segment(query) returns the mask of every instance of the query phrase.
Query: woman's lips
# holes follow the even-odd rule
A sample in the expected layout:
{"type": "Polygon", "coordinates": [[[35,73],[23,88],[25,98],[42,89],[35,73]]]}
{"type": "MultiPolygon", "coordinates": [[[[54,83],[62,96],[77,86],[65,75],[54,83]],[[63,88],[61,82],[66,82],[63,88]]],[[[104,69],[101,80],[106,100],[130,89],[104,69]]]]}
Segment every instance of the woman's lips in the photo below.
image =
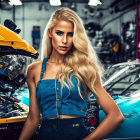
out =
{"type": "Polygon", "coordinates": [[[59,46],[60,49],[65,51],[66,49],[67,51],[67,47],[65,46],[59,46]]]}

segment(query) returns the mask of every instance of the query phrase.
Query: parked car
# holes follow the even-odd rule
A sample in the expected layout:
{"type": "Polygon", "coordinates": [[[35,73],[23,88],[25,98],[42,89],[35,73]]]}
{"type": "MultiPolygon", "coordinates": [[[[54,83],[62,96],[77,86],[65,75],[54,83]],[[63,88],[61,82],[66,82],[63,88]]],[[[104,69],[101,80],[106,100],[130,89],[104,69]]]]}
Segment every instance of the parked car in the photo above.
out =
{"type": "MultiPolygon", "coordinates": [[[[140,60],[135,60],[137,61],[123,63],[117,64],[112,66],[105,71],[104,76],[104,80],[103,85],[106,90],[111,96],[115,101],[119,107],[125,118],[125,121],[111,134],[106,138],[111,139],[115,139],[113,140],[122,139],[132,139],[132,140],[136,139],[140,139],[140,60]]],[[[86,120],[88,129],[90,132],[94,130],[98,125],[105,117],[105,115],[102,109],[97,104],[95,99],[93,99],[93,95],[91,94],[90,98],[91,98],[89,101],[90,113],[87,114],[86,120]],[[91,120],[91,117],[88,116],[93,116],[91,120]]]]}
{"type": "Polygon", "coordinates": [[[22,128],[27,117],[29,107],[18,100],[13,96],[13,95],[17,89],[18,89],[25,83],[26,79],[25,72],[25,68],[28,62],[26,57],[31,58],[37,58],[38,56],[38,52],[30,45],[17,34],[18,32],[19,34],[20,29],[16,29],[17,26],[11,21],[7,19],[5,23],[7,27],[0,25],[0,140],[18,140],[19,135],[22,128]]]}
{"type": "MultiPolygon", "coordinates": [[[[106,90],[115,101],[119,107],[125,118],[125,121],[111,134],[106,138],[109,139],[115,139],[113,140],[122,139],[132,139],[132,140],[136,139],[140,139],[140,63],[137,59],[137,61],[122,63],[114,65],[107,69],[104,74],[104,80],[103,85],[106,90]]],[[[90,94],[90,99],[88,102],[88,107],[87,114],[85,118],[85,123],[89,132],[93,132],[96,128],[101,122],[105,117],[105,114],[96,101],[96,100],[93,95],[94,94],[90,94]]],[[[26,89],[20,94],[15,94],[16,98],[20,101],[25,103],[28,107],[29,103],[29,97],[28,90],[26,89]]]]}

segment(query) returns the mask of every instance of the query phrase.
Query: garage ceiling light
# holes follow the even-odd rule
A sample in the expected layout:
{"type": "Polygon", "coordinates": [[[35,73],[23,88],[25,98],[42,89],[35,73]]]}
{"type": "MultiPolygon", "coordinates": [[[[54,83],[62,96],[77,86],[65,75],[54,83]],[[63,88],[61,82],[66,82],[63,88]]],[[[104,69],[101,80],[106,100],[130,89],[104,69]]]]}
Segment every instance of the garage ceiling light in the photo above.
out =
{"type": "Polygon", "coordinates": [[[97,6],[99,4],[103,4],[99,1],[101,0],[89,0],[88,6],[89,5],[94,6],[97,6]]]}
{"type": "Polygon", "coordinates": [[[13,3],[9,1],[9,3],[12,7],[13,5],[13,3]]]}
{"type": "Polygon", "coordinates": [[[22,5],[22,2],[19,0],[10,0],[10,4],[11,3],[14,5],[22,5]]]}
{"type": "Polygon", "coordinates": [[[61,5],[61,1],[59,0],[50,0],[50,5],[55,6],[60,6],[61,5]]]}

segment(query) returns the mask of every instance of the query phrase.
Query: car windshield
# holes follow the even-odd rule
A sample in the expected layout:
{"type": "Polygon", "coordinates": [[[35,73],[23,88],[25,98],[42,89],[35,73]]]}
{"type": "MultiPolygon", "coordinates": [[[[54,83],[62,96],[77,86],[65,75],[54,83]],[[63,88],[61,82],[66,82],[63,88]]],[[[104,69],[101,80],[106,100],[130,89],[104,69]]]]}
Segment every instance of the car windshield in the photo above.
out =
{"type": "Polygon", "coordinates": [[[108,93],[117,95],[130,96],[135,96],[135,94],[139,95],[140,97],[140,65],[121,65],[117,66],[113,66],[106,71],[104,75],[105,82],[103,83],[104,87],[107,91],[108,93]]]}

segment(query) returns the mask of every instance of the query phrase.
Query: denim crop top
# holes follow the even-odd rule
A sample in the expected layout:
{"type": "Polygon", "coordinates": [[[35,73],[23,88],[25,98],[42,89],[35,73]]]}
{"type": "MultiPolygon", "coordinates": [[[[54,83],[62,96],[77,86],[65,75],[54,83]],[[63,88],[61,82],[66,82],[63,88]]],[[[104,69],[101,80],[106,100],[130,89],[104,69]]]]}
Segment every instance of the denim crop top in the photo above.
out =
{"type": "MultiPolygon", "coordinates": [[[[45,73],[46,63],[49,57],[46,57],[43,61],[42,66],[40,80],[37,85],[36,90],[37,101],[39,106],[40,111],[42,115],[42,119],[59,117],[59,115],[65,115],[74,116],[83,117],[86,115],[87,105],[87,100],[85,96],[84,95],[82,86],[80,86],[80,91],[83,97],[83,98],[80,97],[78,89],[78,82],[76,77],[75,76],[71,76],[70,81],[71,79],[72,86],[70,83],[70,88],[64,85],[62,89],[61,87],[61,83],[56,79],[48,79],[42,80],[43,75],[44,71],[45,73]]],[[[66,83],[68,84],[67,80],[66,83]]]]}

